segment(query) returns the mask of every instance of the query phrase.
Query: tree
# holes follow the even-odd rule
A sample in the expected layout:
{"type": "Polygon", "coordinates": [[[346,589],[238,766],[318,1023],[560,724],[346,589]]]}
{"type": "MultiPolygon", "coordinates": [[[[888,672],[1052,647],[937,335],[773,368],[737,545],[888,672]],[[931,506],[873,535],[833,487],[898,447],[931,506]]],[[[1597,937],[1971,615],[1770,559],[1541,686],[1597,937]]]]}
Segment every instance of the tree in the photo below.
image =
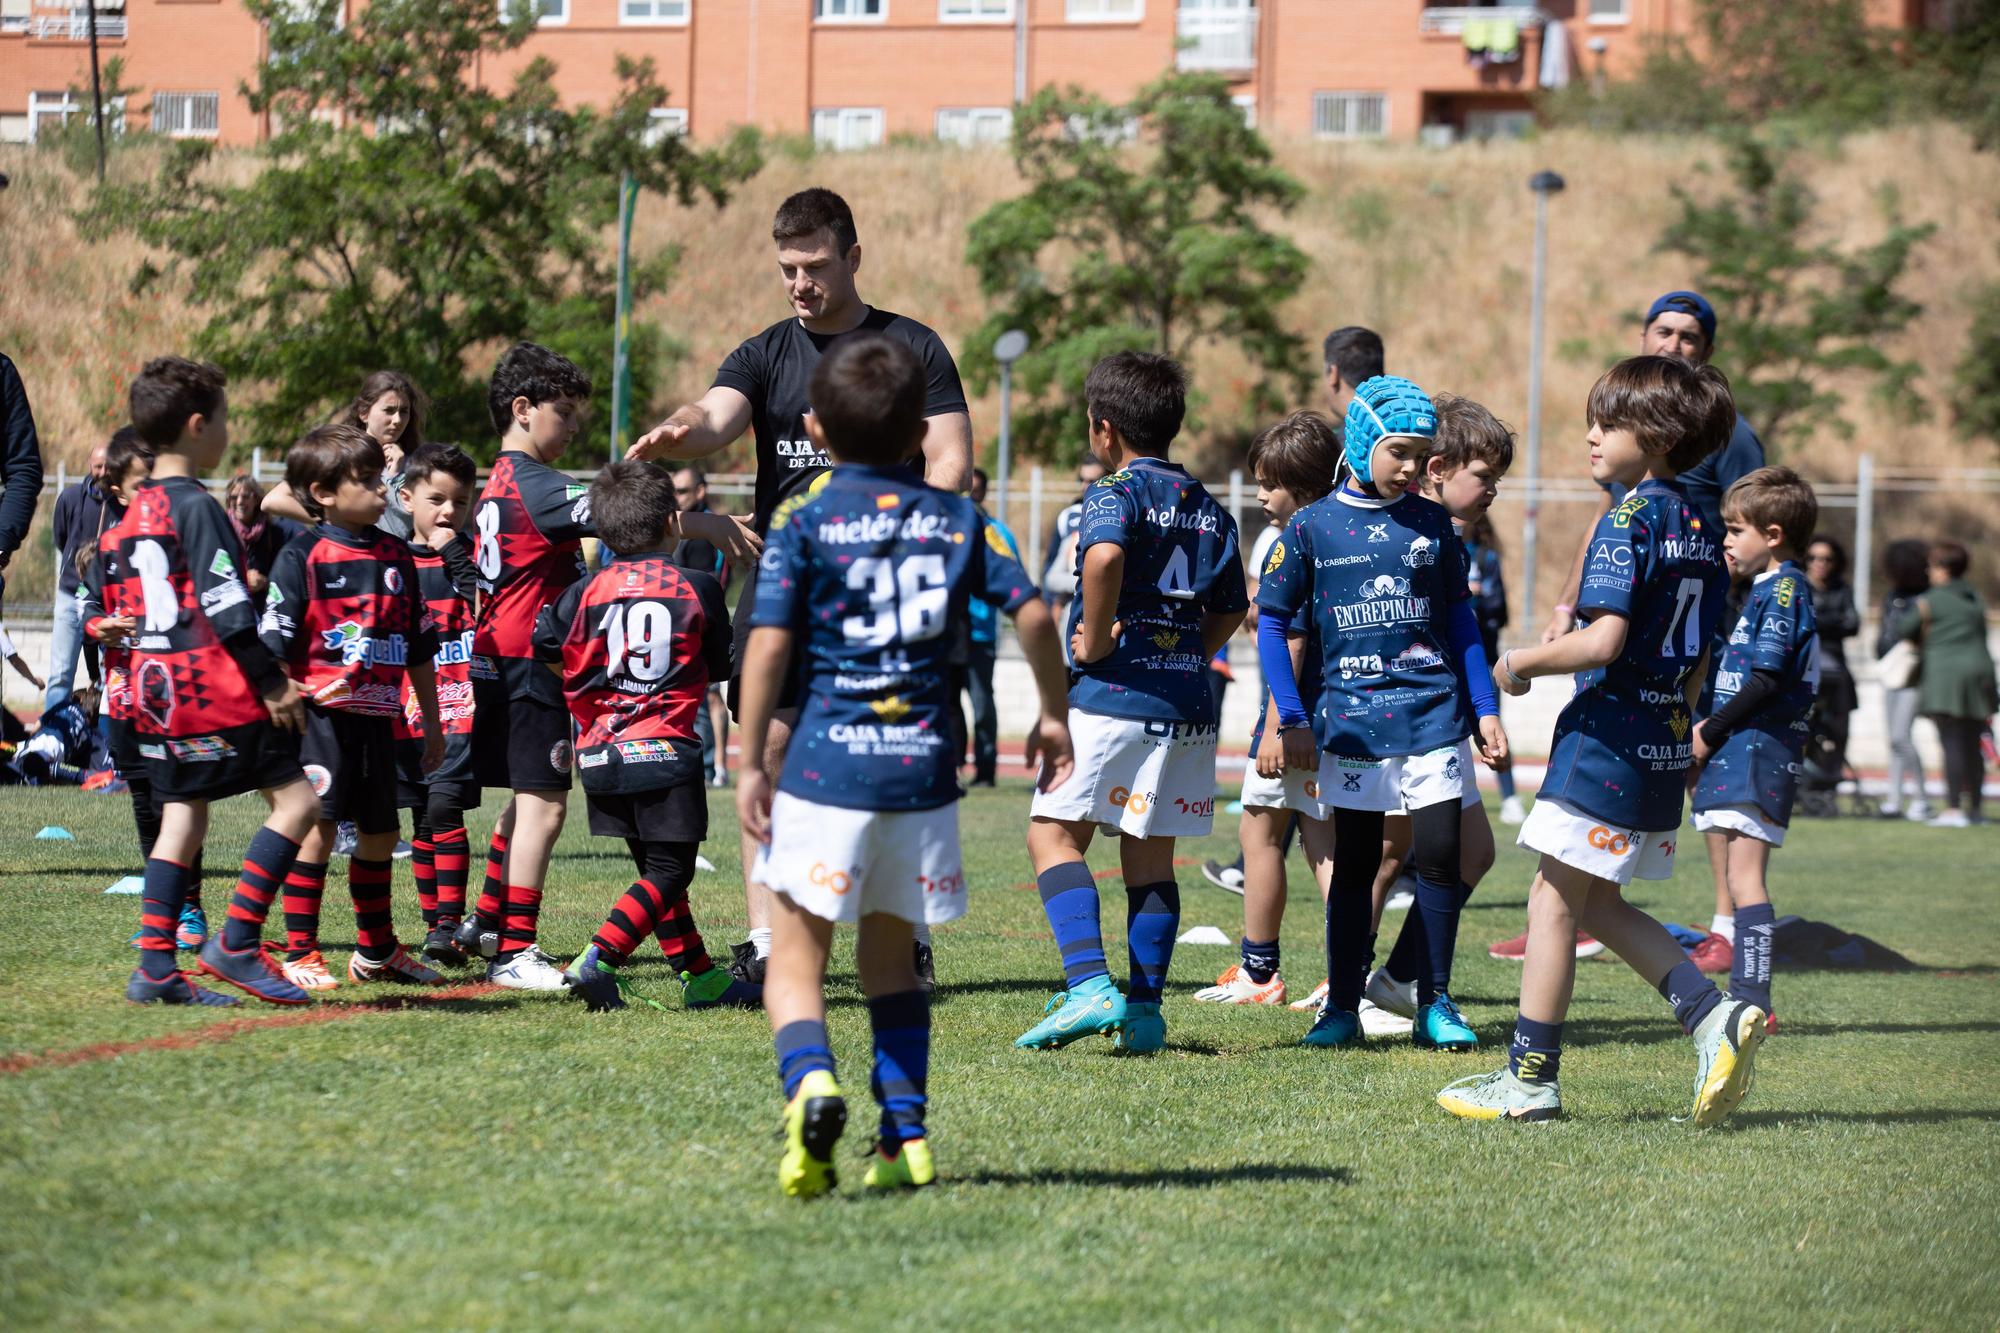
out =
{"type": "Polygon", "coordinates": [[[1273,164],[1269,146],[1244,120],[1219,77],[1168,73],[1119,106],[1077,89],[1047,89],[1017,109],[1012,142],[1015,162],[1028,183],[1027,193],[991,207],[969,226],[968,254],[992,313],[970,339],[964,365],[975,390],[984,390],[995,374],[991,345],[1001,332],[1015,327],[1030,333],[1032,349],[1015,367],[1024,405],[1015,416],[1016,437],[1026,451],[1057,458],[1072,458],[1084,449],[1082,385],[1092,363],[1117,350],[1151,350],[1184,360],[1202,344],[1227,341],[1239,345],[1258,372],[1252,405],[1274,409],[1308,382],[1297,341],[1279,322],[1278,307],[1301,286],[1309,260],[1290,240],[1265,230],[1254,217],[1258,209],[1288,210],[1303,193],[1299,184],[1273,164]]]}
{"type": "Polygon", "coordinates": [[[1993,441],[2000,442],[2000,284],[1987,285],[1974,301],[1974,316],[1964,352],[1955,373],[1954,418],[1958,424],[1993,441]]]}
{"type": "MultiPolygon", "coordinates": [[[[503,17],[493,0],[376,0],[336,27],[332,0],[245,0],[250,13],[268,25],[271,54],[245,96],[275,127],[251,175],[211,162],[210,145],[176,141],[151,183],[101,190],[84,221],[94,231],[129,229],[164,253],[134,278],[140,290],[172,273],[208,315],[195,346],[236,378],[249,441],[284,444],[348,395],[367,371],[389,365],[409,373],[434,399],[433,434],[490,455],[493,446],[483,378],[498,347],[526,336],[563,350],[609,389],[616,251],[605,230],[615,221],[620,174],[688,204],[703,196],[718,202],[760,166],[755,138],[744,133],[713,152],[647,134],[650,110],[667,102],[649,63],[621,59],[602,108],[560,106],[548,59],[529,60],[505,89],[479,85],[474,71],[520,46],[534,25],[532,4],[503,17]]],[[[634,325],[634,393],[642,404],[662,347],[657,328],[634,325]]],[[[634,266],[634,298],[658,287],[674,261],[670,252],[634,266]]]]}
{"type": "Polygon", "coordinates": [[[1771,149],[1744,133],[1725,139],[1730,188],[1709,203],[1682,186],[1672,188],[1680,212],[1662,234],[1657,249],[1689,256],[1697,265],[1694,283],[1716,307],[1724,323],[1717,362],[1730,377],[1739,410],[1776,452],[1789,438],[1802,438],[1820,424],[1851,434],[1841,412],[1844,402],[1829,377],[1858,371],[1873,379],[1876,394],[1915,416],[1923,407],[1912,387],[1920,372],[1915,362],[1893,358],[1884,348],[1923,308],[1896,290],[1913,249],[1935,230],[1932,225],[1909,226],[1898,220],[1893,199],[1884,199],[1889,231],[1878,243],[1849,250],[1807,241],[1815,197],[1771,149]]]}

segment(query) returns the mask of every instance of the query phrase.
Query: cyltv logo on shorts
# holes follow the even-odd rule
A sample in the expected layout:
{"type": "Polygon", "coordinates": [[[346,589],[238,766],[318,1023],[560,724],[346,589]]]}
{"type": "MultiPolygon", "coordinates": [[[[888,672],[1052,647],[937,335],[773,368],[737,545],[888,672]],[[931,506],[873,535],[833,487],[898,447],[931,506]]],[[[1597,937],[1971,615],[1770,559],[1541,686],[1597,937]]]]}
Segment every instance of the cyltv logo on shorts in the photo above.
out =
{"type": "Polygon", "coordinates": [[[1631,842],[1627,835],[1615,833],[1604,826],[1594,826],[1587,835],[1587,842],[1591,847],[1606,851],[1615,856],[1623,856],[1631,850],[1631,842]]]}

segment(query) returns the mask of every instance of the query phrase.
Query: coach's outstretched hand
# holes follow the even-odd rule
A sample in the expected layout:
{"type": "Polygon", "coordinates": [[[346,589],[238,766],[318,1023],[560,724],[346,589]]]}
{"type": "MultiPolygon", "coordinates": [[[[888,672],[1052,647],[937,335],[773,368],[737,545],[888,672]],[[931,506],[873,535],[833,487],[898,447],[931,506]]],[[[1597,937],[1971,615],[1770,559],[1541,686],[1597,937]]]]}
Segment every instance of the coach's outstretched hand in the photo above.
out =
{"type": "Polygon", "coordinates": [[[710,512],[682,512],[678,516],[682,537],[708,541],[724,553],[728,559],[739,567],[755,562],[763,548],[764,542],[746,522],[737,517],[710,512]]]}
{"type": "Polygon", "coordinates": [[[1044,714],[1038,720],[1027,736],[1023,760],[1031,768],[1039,767],[1036,785],[1038,791],[1046,792],[1062,785],[1072,774],[1074,767],[1073,742],[1065,720],[1044,714]]]}
{"type": "Polygon", "coordinates": [[[742,832],[759,844],[768,845],[771,841],[772,787],[767,775],[756,763],[739,766],[736,790],[737,809],[742,832]]]}
{"type": "Polygon", "coordinates": [[[305,719],[302,699],[296,684],[290,677],[282,677],[281,687],[268,691],[262,696],[263,702],[273,721],[280,728],[302,733],[305,719]]]}
{"type": "Polygon", "coordinates": [[[653,429],[640,436],[628,449],[626,459],[634,461],[645,461],[664,454],[671,454],[672,450],[684,441],[693,428],[693,423],[680,419],[677,413],[653,429]]]}

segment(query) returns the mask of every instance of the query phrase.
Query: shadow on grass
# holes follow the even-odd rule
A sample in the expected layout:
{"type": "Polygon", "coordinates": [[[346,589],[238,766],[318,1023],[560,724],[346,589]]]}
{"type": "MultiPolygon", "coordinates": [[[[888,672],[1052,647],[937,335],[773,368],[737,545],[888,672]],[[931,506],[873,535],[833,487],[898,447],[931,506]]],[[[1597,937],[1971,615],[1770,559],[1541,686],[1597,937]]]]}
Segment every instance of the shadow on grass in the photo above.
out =
{"type": "Polygon", "coordinates": [[[947,1186],[994,1186],[1007,1187],[1065,1185],[1135,1189],[1195,1189],[1247,1183],[1352,1183],[1352,1173],[1348,1168],[1268,1163],[1249,1163],[1226,1167],[1208,1168],[1195,1167],[1123,1170],[1079,1168],[1047,1168],[1020,1172],[982,1171],[964,1175],[953,1174],[942,1182],[947,1186]]]}
{"type": "Polygon", "coordinates": [[[1866,1111],[1784,1111],[1768,1110],[1737,1112],[1726,1122],[1726,1127],[1785,1126],[1801,1126],[1817,1121],[1854,1124],[1946,1124],[1964,1122],[2000,1123],[2000,1109],[1911,1108],[1903,1110],[1866,1111]]]}
{"type": "MultiPolygon", "coordinates": [[[[1881,1023],[1794,1023],[1782,1019],[1776,1040],[1858,1034],[1881,1035],[1913,1035],[2000,1032],[2000,1021],[1881,1023]]],[[[1565,1047],[1581,1047],[1604,1044],[1653,1045],[1689,1040],[1669,1017],[1655,1020],[1590,1020],[1576,1023],[1565,1029],[1565,1047]]]]}

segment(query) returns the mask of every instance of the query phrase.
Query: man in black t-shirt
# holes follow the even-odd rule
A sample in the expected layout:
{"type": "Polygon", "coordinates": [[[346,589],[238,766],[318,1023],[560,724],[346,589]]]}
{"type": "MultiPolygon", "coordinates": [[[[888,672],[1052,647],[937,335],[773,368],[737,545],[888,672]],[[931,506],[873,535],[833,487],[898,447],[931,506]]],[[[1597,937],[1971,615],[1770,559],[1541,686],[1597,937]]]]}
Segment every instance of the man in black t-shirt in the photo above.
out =
{"type": "MultiPolygon", "coordinates": [[[[739,671],[757,582],[757,558],[775,513],[829,472],[831,462],[809,440],[805,427],[808,382],[821,357],[842,338],[873,332],[908,343],[926,369],[927,391],[921,465],[926,483],[960,493],[970,479],[972,446],[969,412],[954,360],[939,336],[925,324],[863,303],[855,286],[862,255],[851,210],[838,194],[815,187],[790,196],[778,208],[771,231],[792,314],[739,346],[719,368],[713,385],[698,401],[682,406],[630,448],[628,458],[694,460],[723,450],[750,428],[755,432],[756,474],[753,514],[724,545],[723,555],[745,574],[734,623],[733,666],[739,671]]],[[[731,971],[745,980],[760,982],[770,939],[767,890],[746,878],[757,847],[746,835],[743,850],[751,939],[737,948],[731,971]]],[[[763,764],[775,783],[797,713],[795,680],[787,680],[770,728],[763,764]]],[[[733,709],[740,697],[740,677],[731,677],[728,698],[733,709]]],[[[919,945],[919,959],[928,960],[928,945],[919,945]]]]}

